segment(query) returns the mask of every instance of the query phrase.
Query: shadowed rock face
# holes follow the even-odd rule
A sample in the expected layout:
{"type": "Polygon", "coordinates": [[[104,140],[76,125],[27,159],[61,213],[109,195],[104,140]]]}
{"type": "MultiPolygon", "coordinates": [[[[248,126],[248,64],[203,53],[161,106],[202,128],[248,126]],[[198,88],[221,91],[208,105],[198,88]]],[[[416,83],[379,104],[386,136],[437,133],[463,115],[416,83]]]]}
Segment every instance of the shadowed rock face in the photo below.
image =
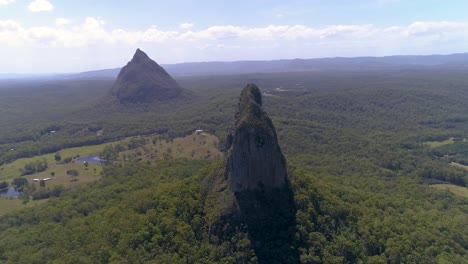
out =
{"type": "Polygon", "coordinates": [[[121,103],[148,103],[154,101],[160,101],[170,99],[177,97],[181,94],[182,89],[174,79],[161,67],[154,61],[149,58],[144,52],[138,49],[132,59],[120,72],[116,81],[113,86],[111,91],[113,95],[117,97],[121,103]]]}
{"type": "Polygon", "coordinates": [[[286,162],[284,157],[278,144],[276,132],[271,120],[262,108],[262,99],[260,89],[254,84],[248,84],[242,91],[235,119],[235,123],[231,130],[227,140],[228,158],[225,170],[225,177],[229,182],[230,189],[234,192],[253,190],[271,189],[282,187],[286,181],[286,162]]]}

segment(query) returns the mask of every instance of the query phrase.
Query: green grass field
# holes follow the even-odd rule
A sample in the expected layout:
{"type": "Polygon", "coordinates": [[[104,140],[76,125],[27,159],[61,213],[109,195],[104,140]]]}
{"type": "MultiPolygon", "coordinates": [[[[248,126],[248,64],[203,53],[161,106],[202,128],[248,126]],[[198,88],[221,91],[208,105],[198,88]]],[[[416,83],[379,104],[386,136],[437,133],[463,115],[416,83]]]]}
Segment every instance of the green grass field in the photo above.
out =
{"type": "Polygon", "coordinates": [[[46,182],[46,187],[52,187],[62,185],[66,188],[72,187],[79,184],[83,184],[93,182],[99,179],[102,168],[100,165],[90,164],[86,170],[83,164],[75,163],[69,163],[71,164],[56,165],[49,167],[46,171],[38,173],[32,175],[24,176],[28,181],[29,183],[37,185],[39,188],[39,182],[34,182],[33,179],[39,179],[39,180],[50,177],[52,179],[46,182]],[[66,170],[76,169],[79,173],[79,175],[74,182],[71,177],[66,174],[66,170]],[[51,171],[55,172],[55,176],[52,177],[50,174],[51,171]]]}
{"type": "Polygon", "coordinates": [[[39,204],[43,204],[46,200],[29,201],[28,203],[24,204],[23,204],[21,199],[5,197],[0,197],[0,216],[19,210],[33,207],[39,204]]]}
{"type": "Polygon", "coordinates": [[[435,148],[440,147],[446,145],[453,144],[455,142],[454,139],[455,138],[449,138],[443,141],[428,141],[423,143],[427,145],[431,148],[435,148]]]}
{"type": "Polygon", "coordinates": [[[468,188],[455,185],[451,184],[434,184],[429,186],[431,187],[438,190],[447,190],[451,192],[456,195],[463,197],[468,198],[468,188]]]}
{"type": "Polygon", "coordinates": [[[455,162],[451,162],[453,163],[450,163],[450,165],[460,168],[467,170],[468,170],[468,166],[463,165],[455,162]]]}
{"type": "MultiPolygon", "coordinates": [[[[206,134],[200,135],[191,135],[181,138],[177,138],[172,141],[161,140],[158,135],[146,136],[142,137],[146,140],[145,146],[136,149],[125,151],[120,154],[121,157],[134,157],[149,160],[157,158],[163,158],[165,153],[175,158],[187,158],[191,159],[210,158],[219,158],[223,155],[218,149],[219,140],[215,136],[206,134]],[[154,138],[157,142],[154,146],[152,143],[154,138]]],[[[98,175],[101,170],[100,166],[90,164],[89,170],[85,170],[83,165],[77,167],[74,163],[64,164],[57,164],[54,158],[55,153],[41,155],[28,158],[22,158],[7,164],[0,166],[0,181],[8,181],[21,176],[21,169],[24,168],[25,164],[39,160],[46,160],[49,168],[45,171],[31,175],[25,176],[29,181],[36,178],[40,179],[49,177],[50,172],[55,172],[57,177],[63,175],[68,170],[78,168],[80,175],[95,175],[94,169],[96,169],[98,175]]],[[[130,137],[118,141],[96,145],[87,146],[64,149],[59,151],[62,159],[69,157],[85,156],[100,153],[106,146],[120,143],[122,144],[127,143],[134,137],[130,137]]]]}
{"type": "MultiPolygon", "coordinates": [[[[55,153],[28,158],[23,158],[2,166],[0,166],[0,181],[4,181],[11,182],[13,178],[21,177],[20,169],[26,164],[33,161],[45,159],[48,164],[48,168],[42,172],[29,175],[23,177],[27,179],[29,183],[35,185],[39,188],[39,182],[34,182],[33,179],[42,179],[50,177],[53,179],[46,182],[45,188],[52,188],[61,185],[66,189],[79,185],[90,183],[99,180],[102,167],[95,164],[89,164],[87,170],[83,164],[73,163],[61,164],[57,164],[54,158],[55,153]],[[79,173],[77,180],[72,181],[71,177],[66,174],[66,170],[76,169],[79,173]],[[55,172],[55,176],[51,177],[51,172],[55,172]]],[[[12,212],[26,208],[32,207],[47,200],[48,199],[35,201],[31,200],[27,203],[23,204],[21,199],[4,197],[0,197],[0,216],[12,212]]],[[[106,143],[104,144],[64,149],[59,152],[62,158],[91,155],[101,152],[104,147],[114,143],[106,143]]]]}
{"type": "MultiPolygon", "coordinates": [[[[62,185],[66,189],[72,188],[76,186],[91,183],[100,179],[103,168],[99,165],[95,164],[88,164],[87,168],[81,163],[74,162],[63,164],[57,164],[54,158],[54,154],[48,154],[27,158],[22,158],[0,167],[0,180],[9,182],[16,177],[23,177],[27,179],[29,183],[40,189],[39,182],[35,182],[34,179],[52,178],[46,184],[45,188],[51,188],[62,185]],[[30,175],[22,176],[20,171],[27,163],[43,159],[47,160],[48,168],[44,171],[30,175]],[[66,171],[76,169],[79,175],[73,182],[71,176],[67,175],[66,171]],[[54,176],[50,175],[54,171],[54,176]]],[[[176,138],[172,140],[162,139],[159,135],[141,136],[145,141],[144,146],[129,150],[124,151],[120,153],[120,161],[124,161],[130,159],[138,159],[146,161],[168,157],[176,158],[201,159],[221,158],[223,155],[218,149],[219,141],[217,137],[207,134],[200,135],[191,135],[181,138],[176,138]]],[[[70,157],[85,156],[100,153],[106,146],[116,144],[127,144],[133,139],[141,137],[129,137],[118,141],[96,145],[64,149],[59,151],[62,158],[70,157]]],[[[0,197],[0,216],[12,212],[25,208],[34,206],[40,202],[44,202],[48,199],[37,201],[31,201],[24,205],[21,199],[4,197],[0,197]]]]}
{"type": "Polygon", "coordinates": [[[176,158],[199,159],[221,158],[224,155],[218,150],[219,138],[205,133],[200,135],[191,135],[181,138],[176,138],[172,141],[162,139],[157,135],[143,137],[145,140],[145,145],[134,149],[121,152],[119,158],[124,161],[131,159],[136,159],[146,161],[168,157],[176,158]]]}
{"type": "MultiPolygon", "coordinates": [[[[15,178],[21,176],[20,169],[24,167],[27,163],[45,159],[49,165],[49,167],[46,172],[47,175],[52,171],[54,171],[55,167],[59,167],[62,165],[56,165],[54,158],[55,153],[51,153],[53,154],[48,154],[36,156],[29,158],[23,158],[19,159],[7,164],[0,166],[0,181],[10,181],[15,178]]],[[[99,153],[103,150],[105,146],[113,144],[114,142],[97,145],[93,145],[89,146],[70,148],[61,150],[59,152],[63,160],[68,157],[85,156],[94,154],[99,153]]],[[[64,165],[63,168],[67,168],[71,166],[64,165]]]]}

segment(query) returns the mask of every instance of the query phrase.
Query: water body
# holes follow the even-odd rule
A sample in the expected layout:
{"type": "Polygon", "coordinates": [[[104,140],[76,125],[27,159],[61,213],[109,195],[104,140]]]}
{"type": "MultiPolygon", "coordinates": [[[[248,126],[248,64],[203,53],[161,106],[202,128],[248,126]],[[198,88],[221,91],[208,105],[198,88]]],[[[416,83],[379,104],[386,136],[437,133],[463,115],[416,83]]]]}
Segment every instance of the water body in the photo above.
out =
{"type": "Polygon", "coordinates": [[[84,163],[85,161],[89,163],[90,164],[92,164],[105,165],[105,161],[100,159],[99,154],[92,154],[94,155],[85,156],[78,158],[75,161],[75,163],[84,163]]]}
{"type": "Polygon", "coordinates": [[[11,187],[5,190],[0,191],[0,196],[12,197],[17,198],[20,196],[21,196],[22,192],[16,190],[15,188],[11,187]]]}

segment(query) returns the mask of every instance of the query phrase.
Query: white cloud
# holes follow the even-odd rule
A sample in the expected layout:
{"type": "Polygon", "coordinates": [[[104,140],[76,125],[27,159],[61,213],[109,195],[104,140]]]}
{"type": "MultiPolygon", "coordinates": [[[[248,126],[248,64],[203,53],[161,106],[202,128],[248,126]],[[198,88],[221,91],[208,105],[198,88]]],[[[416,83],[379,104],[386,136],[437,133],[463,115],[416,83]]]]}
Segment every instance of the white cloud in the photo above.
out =
{"type": "Polygon", "coordinates": [[[67,18],[56,18],[56,27],[33,27],[25,28],[13,20],[0,21],[0,34],[8,35],[23,41],[27,39],[28,43],[33,44],[37,41],[40,44],[49,44],[59,46],[82,46],[97,41],[110,44],[121,43],[131,44],[146,43],[167,43],[182,44],[186,42],[199,42],[200,46],[207,44],[251,43],[255,41],[276,43],[281,42],[285,45],[289,43],[333,43],[337,46],[344,46],[352,43],[356,46],[362,44],[370,45],[385,44],[382,40],[392,40],[397,45],[402,46],[414,43],[421,43],[437,46],[437,41],[450,39],[457,40],[461,43],[468,39],[468,23],[442,21],[438,22],[415,22],[406,26],[379,27],[371,25],[332,25],[320,28],[316,28],[302,25],[271,25],[263,27],[242,27],[230,25],[209,27],[198,31],[188,30],[175,31],[171,30],[162,30],[153,25],[146,30],[132,31],[122,29],[106,30],[104,19],[97,17],[87,17],[81,25],[68,29],[59,27],[70,22],[67,18]]]}
{"type": "Polygon", "coordinates": [[[467,28],[467,24],[465,23],[451,22],[444,21],[440,22],[416,22],[409,25],[403,32],[407,37],[413,37],[436,36],[445,36],[453,34],[462,35],[466,35],[468,33],[467,28]]]}
{"type": "Polygon", "coordinates": [[[32,2],[28,5],[28,7],[29,11],[34,12],[50,11],[53,10],[54,7],[53,6],[49,1],[45,0],[36,0],[32,2]]]}
{"type": "Polygon", "coordinates": [[[20,24],[13,20],[3,20],[5,21],[0,20],[0,32],[8,30],[17,30],[21,28],[20,24]]]}
{"type": "Polygon", "coordinates": [[[151,27],[142,33],[143,34],[136,36],[139,37],[139,41],[135,41],[138,42],[151,42],[155,43],[162,42],[175,39],[179,34],[179,32],[175,31],[163,31],[158,29],[154,26],[151,27]]]}
{"type": "Polygon", "coordinates": [[[57,26],[61,26],[69,24],[71,21],[69,19],[65,18],[57,18],[55,19],[55,23],[57,26]]]}
{"type": "Polygon", "coordinates": [[[194,24],[192,23],[183,23],[179,25],[180,30],[181,29],[186,29],[184,30],[190,29],[194,27],[194,24]]]}
{"type": "MultiPolygon", "coordinates": [[[[97,53],[87,61],[108,60],[100,53],[125,54],[137,47],[143,48],[151,53],[151,49],[160,56],[157,60],[164,63],[187,61],[262,59],[328,57],[326,56],[376,56],[402,54],[424,54],[466,52],[467,48],[463,45],[468,42],[468,23],[444,21],[415,22],[410,24],[384,27],[372,25],[332,25],[321,27],[314,27],[303,25],[270,25],[262,27],[244,27],[231,25],[213,26],[198,30],[190,29],[166,30],[153,26],[140,30],[108,29],[104,20],[98,17],[88,17],[79,24],[63,28],[64,20],[51,27],[27,27],[13,20],[0,20],[0,50],[22,50],[34,56],[41,56],[43,50],[49,49],[52,54],[62,52],[64,57],[82,51],[83,56],[89,56],[89,50],[97,53]]],[[[7,67],[6,63],[0,67],[7,67]]],[[[97,68],[106,66],[94,66],[97,68]]]]}
{"type": "Polygon", "coordinates": [[[5,5],[11,4],[12,3],[16,1],[14,0],[0,0],[0,6],[5,5]]]}
{"type": "Polygon", "coordinates": [[[88,31],[101,30],[102,26],[106,23],[105,22],[102,18],[98,17],[87,17],[85,20],[85,21],[82,26],[82,28],[86,31],[88,31]]]}

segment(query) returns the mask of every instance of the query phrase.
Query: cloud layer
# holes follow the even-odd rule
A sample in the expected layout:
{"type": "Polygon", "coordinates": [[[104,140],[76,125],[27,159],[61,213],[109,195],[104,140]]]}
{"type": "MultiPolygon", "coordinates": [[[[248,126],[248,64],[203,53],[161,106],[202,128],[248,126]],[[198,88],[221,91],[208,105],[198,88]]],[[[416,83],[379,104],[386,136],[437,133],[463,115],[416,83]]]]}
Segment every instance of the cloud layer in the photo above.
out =
{"type": "MultiPolygon", "coordinates": [[[[213,26],[198,30],[190,23],[180,24],[176,30],[164,30],[152,25],[144,30],[131,31],[123,29],[108,29],[104,20],[98,17],[89,17],[80,23],[74,23],[64,18],[57,18],[54,26],[42,26],[26,27],[13,20],[0,20],[0,48],[23,49],[33,53],[38,50],[50,50],[50,52],[65,53],[74,50],[87,54],[91,54],[90,50],[95,50],[104,56],[103,50],[112,54],[125,53],[125,57],[137,47],[142,47],[150,53],[157,53],[161,62],[168,63],[188,61],[260,59],[303,58],[337,56],[375,56],[401,54],[424,54],[462,52],[467,52],[465,45],[468,41],[468,22],[439,21],[417,22],[401,26],[380,27],[373,25],[331,25],[323,27],[314,27],[303,25],[270,25],[262,27],[245,27],[230,25],[213,26]]],[[[87,59],[96,59],[95,55],[87,59]]]]}
{"type": "MultiPolygon", "coordinates": [[[[448,22],[416,22],[406,26],[378,27],[371,25],[332,25],[321,28],[317,28],[301,25],[273,25],[249,28],[229,25],[209,27],[198,31],[192,31],[192,24],[185,23],[180,25],[180,30],[160,30],[155,25],[142,31],[129,31],[122,29],[106,30],[104,19],[88,16],[82,24],[66,29],[59,27],[32,27],[27,28],[22,26],[14,20],[0,20],[0,45],[11,44],[19,45],[26,44],[34,44],[69,47],[81,47],[97,42],[112,44],[118,43],[129,44],[147,43],[186,42],[209,44],[210,43],[237,43],[241,41],[250,42],[256,41],[273,43],[282,42],[297,43],[314,45],[353,46],[359,46],[388,47],[389,41],[394,47],[410,45],[416,46],[421,45],[427,46],[450,41],[462,41],[466,43],[468,36],[468,23],[448,22]]],[[[58,26],[69,24],[69,19],[59,18],[55,21],[58,26]]]]}
{"type": "MultiPolygon", "coordinates": [[[[79,25],[64,29],[62,26],[71,23],[67,18],[58,18],[54,21],[57,27],[25,27],[13,20],[0,20],[0,45],[17,45],[34,44],[69,47],[82,47],[97,41],[110,44],[120,43],[127,44],[150,43],[183,42],[224,43],[244,41],[250,42],[255,41],[275,43],[280,42],[298,43],[316,45],[324,44],[338,46],[351,44],[355,45],[367,43],[366,46],[372,45],[376,47],[389,41],[398,46],[409,45],[425,45],[456,40],[460,41],[468,39],[468,23],[442,21],[438,22],[417,22],[404,26],[378,27],[371,25],[332,25],[320,28],[301,25],[271,25],[263,27],[254,27],[250,28],[230,25],[218,26],[212,26],[198,31],[192,30],[193,24],[184,23],[179,26],[180,30],[162,30],[154,26],[141,31],[129,31],[122,29],[116,29],[110,30],[105,28],[105,21],[98,17],[88,17],[79,25]]],[[[45,0],[36,0],[40,2],[45,0]]]]}

